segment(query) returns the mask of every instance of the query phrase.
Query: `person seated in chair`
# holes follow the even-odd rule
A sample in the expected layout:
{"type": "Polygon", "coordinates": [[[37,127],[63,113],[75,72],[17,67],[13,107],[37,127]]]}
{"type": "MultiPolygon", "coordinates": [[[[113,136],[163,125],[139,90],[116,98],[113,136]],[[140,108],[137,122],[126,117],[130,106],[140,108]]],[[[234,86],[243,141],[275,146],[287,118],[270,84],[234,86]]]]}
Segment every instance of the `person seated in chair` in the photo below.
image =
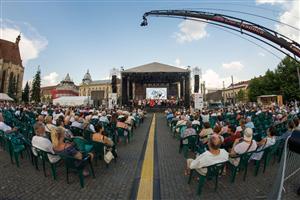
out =
{"type": "MultiPolygon", "coordinates": [[[[55,153],[63,155],[72,157],[76,159],[76,165],[78,165],[79,166],[82,162],[83,158],[88,155],[85,155],[76,149],[76,147],[74,143],[65,142],[65,132],[63,128],[61,127],[57,127],[59,128],[53,129],[53,135],[55,135],[56,136],[52,139],[53,147],[55,153]]],[[[90,175],[89,174],[89,173],[85,168],[84,172],[84,176],[90,175]]],[[[90,157],[91,161],[93,159],[93,155],[92,153],[88,153],[90,157]]]]}
{"type": "Polygon", "coordinates": [[[204,122],[204,127],[199,134],[201,142],[205,144],[206,142],[207,144],[207,139],[212,133],[213,135],[213,130],[210,126],[210,123],[208,122],[204,122]]]}
{"type": "Polygon", "coordinates": [[[117,154],[115,150],[115,145],[111,138],[107,137],[107,134],[106,136],[105,132],[100,124],[97,124],[95,127],[96,131],[97,132],[92,135],[92,140],[98,142],[104,143],[107,147],[111,148],[111,150],[115,158],[117,157],[117,154]]]}
{"type": "Polygon", "coordinates": [[[102,111],[101,116],[99,119],[100,122],[103,122],[108,124],[109,122],[107,115],[105,111],[102,111]]]}
{"type": "Polygon", "coordinates": [[[223,144],[224,148],[229,151],[232,147],[234,143],[237,140],[235,139],[240,139],[241,137],[241,136],[240,132],[236,132],[236,130],[235,126],[231,125],[229,125],[227,129],[227,131],[228,137],[225,137],[223,144]]]}
{"type": "MultiPolygon", "coordinates": [[[[257,144],[255,140],[253,140],[253,132],[251,128],[246,128],[244,131],[244,133],[243,138],[239,138],[235,139],[233,146],[232,150],[231,148],[230,156],[233,157],[249,152],[255,151],[257,148],[257,144]]],[[[241,158],[229,158],[229,162],[236,166],[238,166],[240,159],[241,158]]]]}
{"type": "Polygon", "coordinates": [[[196,135],[197,135],[196,131],[195,130],[192,126],[192,122],[191,121],[187,121],[186,126],[187,124],[187,128],[182,132],[181,138],[185,138],[189,136],[196,135]]]}
{"type": "MultiPolygon", "coordinates": [[[[262,139],[262,140],[257,143],[258,149],[257,147],[257,151],[259,151],[265,149],[270,146],[274,145],[276,141],[276,128],[273,126],[271,126],[267,131],[267,137],[262,139]]],[[[260,160],[262,157],[264,152],[260,152],[258,153],[254,153],[251,158],[253,160],[260,160]]]]}
{"type": "Polygon", "coordinates": [[[83,124],[80,120],[80,118],[77,114],[74,118],[74,122],[72,122],[71,127],[76,127],[82,129],[83,128],[83,124]]]}
{"type": "Polygon", "coordinates": [[[220,149],[221,143],[222,145],[221,136],[217,135],[218,134],[214,134],[209,138],[208,143],[209,150],[208,150],[196,157],[196,159],[187,159],[187,168],[185,172],[186,176],[187,175],[189,174],[191,169],[195,169],[200,174],[205,176],[207,172],[207,167],[215,164],[224,162],[228,161],[228,159],[229,155],[227,151],[223,149],[220,149]]]}
{"type": "Polygon", "coordinates": [[[12,128],[6,124],[4,122],[4,118],[1,112],[0,115],[0,130],[4,132],[5,133],[11,133],[17,130],[16,128],[12,128]]]}
{"type": "Polygon", "coordinates": [[[125,136],[127,135],[129,130],[128,129],[128,124],[126,124],[126,117],[124,115],[120,115],[118,118],[118,121],[116,125],[117,128],[121,128],[125,130],[124,134],[125,136]]]}
{"type": "MultiPolygon", "coordinates": [[[[32,150],[34,155],[37,156],[36,148],[40,149],[47,152],[54,154],[53,146],[50,140],[46,137],[45,126],[42,122],[36,122],[36,123],[34,126],[34,130],[36,135],[32,137],[32,150]]],[[[55,163],[61,159],[59,158],[61,157],[49,154],[48,153],[48,158],[51,163],[55,163]]]]}

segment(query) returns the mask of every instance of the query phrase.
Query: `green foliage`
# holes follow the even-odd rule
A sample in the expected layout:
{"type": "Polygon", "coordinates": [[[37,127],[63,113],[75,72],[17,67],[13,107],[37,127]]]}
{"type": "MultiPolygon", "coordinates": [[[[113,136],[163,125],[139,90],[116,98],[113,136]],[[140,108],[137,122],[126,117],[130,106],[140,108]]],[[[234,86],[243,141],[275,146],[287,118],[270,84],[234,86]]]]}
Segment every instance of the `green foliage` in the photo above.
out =
{"type": "Polygon", "coordinates": [[[31,100],[35,102],[35,103],[39,103],[41,100],[41,72],[39,68],[38,69],[38,70],[33,80],[31,92],[31,100]]]}
{"type": "Polygon", "coordinates": [[[8,95],[15,100],[17,100],[17,95],[16,90],[17,92],[17,87],[16,78],[13,76],[11,76],[9,80],[8,91],[8,95]]]}
{"type": "Polygon", "coordinates": [[[252,79],[249,84],[248,96],[250,101],[257,101],[257,96],[264,95],[269,95],[273,94],[278,95],[283,95],[284,101],[290,101],[295,99],[300,100],[300,92],[298,79],[297,72],[297,67],[300,68],[300,64],[288,57],[287,57],[282,60],[274,71],[268,70],[265,75],[257,78],[252,79]]]}
{"type": "Polygon", "coordinates": [[[30,92],[30,88],[28,82],[27,82],[24,89],[22,93],[22,101],[26,103],[30,102],[29,101],[30,92]]]}
{"type": "Polygon", "coordinates": [[[237,101],[241,102],[245,101],[246,94],[244,90],[240,89],[238,92],[236,97],[237,101]]]}

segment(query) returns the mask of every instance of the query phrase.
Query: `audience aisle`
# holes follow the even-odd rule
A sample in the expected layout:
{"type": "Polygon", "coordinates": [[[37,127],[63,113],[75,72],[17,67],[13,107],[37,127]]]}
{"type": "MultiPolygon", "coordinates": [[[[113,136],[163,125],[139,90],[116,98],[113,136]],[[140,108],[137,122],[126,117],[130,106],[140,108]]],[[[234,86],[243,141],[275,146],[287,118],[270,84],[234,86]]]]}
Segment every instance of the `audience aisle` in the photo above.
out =
{"type": "Polygon", "coordinates": [[[107,169],[103,162],[98,162],[98,166],[94,165],[94,169],[96,174],[96,180],[89,177],[85,178],[85,187],[82,189],[80,188],[78,176],[72,173],[70,176],[70,182],[69,186],[66,182],[65,170],[64,165],[58,168],[58,180],[54,181],[51,176],[49,167],[47,166],[49,176],[45,178],[41,167],[40,171],[36,171],[35,169],[27,159],[21,159],[20,169],[10,163],[9,155],[1,150],[0,151],[0,200],[5,199],[20,199],[24,200],[28,199],[32,200],[37,199],[53,199],[57,200],[76,199],[129,199],[139,160],[144,142],[148,133],[152,115],[149,113],[143,124],[135,130],[132,142],[126,145],[122,144],[118,146],[118,153],[119,157],[116,163],[112,162],[107,169]]]}
{"type": "MultiPolygon", "coordinates": [[[[197,199],[196,192],[197,184],[194,179],[190,185],[187,184],[188,177],[184,176],[184,170],[186,166],[186,162],[182,154],[179,154],[179,141],[172,137],[170,129],[166,124],[165,115],[161,114],[156,114],[157,119],[156,130],[159,172],[160,178],[160,189],[161,199],[197,199]]],[[[201,199],[212,199],[216,200],[233,199],[266,199],[267,195],[271,188],[277,172],[277,167],[279,166],[276,162],[273,166],[269,166],[265,174],[260,171],[257,177],[254,176],[254,166],[250,165],[247,178],[245,182],[242,179],[242,175],[238,173],[235,183],[232,184],[229,179],[230,172],[227,169],[227,175],[220,178],[219,186],[216,192],[214,190],[214,181],[208,181],[205,183],[201,199]]],[[[284,199],[298,199],[295,192],[289,192],[289,196],[284,199]]]]}

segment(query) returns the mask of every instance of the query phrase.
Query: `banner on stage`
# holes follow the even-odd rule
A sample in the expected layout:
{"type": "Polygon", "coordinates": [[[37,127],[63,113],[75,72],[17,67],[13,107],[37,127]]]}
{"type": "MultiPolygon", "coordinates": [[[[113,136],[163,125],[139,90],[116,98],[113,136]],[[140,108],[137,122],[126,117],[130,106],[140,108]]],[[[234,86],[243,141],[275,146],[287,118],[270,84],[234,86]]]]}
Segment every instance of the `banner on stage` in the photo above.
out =
{"type": "Polygon", "coordinates": [[[117,93],[109,93],[108,107],[109,109],[113,109],[117,104],[117,93]]]}
{"type": "Polygon", "coordinates": [[[203,101],[203,94],[199,93],[195,93],[194,96],[194,101],[195,109],[199,109],[199,110],[203,109],[204,104],[203,101]]]}

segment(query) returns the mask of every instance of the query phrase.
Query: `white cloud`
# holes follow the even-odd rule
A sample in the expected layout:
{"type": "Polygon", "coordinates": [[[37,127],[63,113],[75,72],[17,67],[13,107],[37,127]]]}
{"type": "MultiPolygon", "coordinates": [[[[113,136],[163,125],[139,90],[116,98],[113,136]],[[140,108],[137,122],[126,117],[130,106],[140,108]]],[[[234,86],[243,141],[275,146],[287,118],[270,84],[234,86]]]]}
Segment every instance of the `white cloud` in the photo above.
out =
{"type": "Polygon", "coordinates": [[[205,23],[198,22],[196,21],[186,20],[182,22],[178,25],[180,32],[176,32],[174,35],[176,39],[177,42],[181,43],[190,42],[194,40],[198,40],[204,38],[208,36],[206,29],[207,24],[205,23]]]}
{"type": "Polygon", "coordinates": [[[175,64],[177,67],[181,66],[181,62],[179,58],[176,58],[175,60],[175,64]]]}
{"type": "MultiPolygon", "coordinates": [[[[206,88],[223,88],[223,80],[224,82],[225,87],[227,87],[231,84],[231,77],[220,77],[220,75],[218,73],[211,69],[209,69],[205,71],[202,76],[203,77],[203,81],[205,81],[206,88]]],[[[233,77],[234,81],[234,83],[236,83],[240,81],[237,77],[233,77]]]]}
{"type": "Polygon", "coordinates": [[[281,4],[286,2],[286,0],[256,0],[256,3],[259,4],[273,4],[271,5],[276,4],[281,4]]]}
{"type": "Polygon", "coordinates": [[[223,68],[233,70],[241,70],[245,67],[244,66],[240,61],[233,61],[229,63],[223,63],[222,66],[223,68]]]}
{"type": "Polygon", "coordinates": [[[297,28],[298,30],[292,28],[283,24],[279,23],[275,24],[275,30],[280,33],[294,40],[299,43],[300,41],[300,35],[299,31],[300,27],[300,1],[298,0],[256,0],[257,5],[258,4],[272,4],[270,5],[279,4],[282,6],[283,12],[279,14],[278,20],[282,23],[284,23],[292,26],[297,28]]]}
{"type": "Polygon", "coordinates": [[[51,72],[51,73],[47,75],[42,77],[42,86],[49,86],[53,85],[58,84],[58,75],[59,77],[58,73],[54,72],[51,72]]]}
{"type": "Polygon", "coordinates": [[[264,53],[260,52],[257,54],[262,57],[265,57],[266,55],[264,53]]]}
{"type": "MultiPolygon", "coordinates": [[[[284,12],[280,15],[279,20],[279,21],[283,23],[288,24],[297,28],[300,29],[300,1],[298,0],[297,1],[293,1],[288,3],[287,7],[284,12]]],[[[300,31],[287,26],[283,24],[276,24],[275,26],[277,31],[282,34],[285,35],[293,40],[294,40],[299,43],[300,43],[300,31]]]]}
{"type": "Polygon", "coordinates": [[[39,34],[36,29],[29,24],[27,23],[18,23],[8,20],[6,20],[0,19],[1,21],[0,34],[1,38],[10,41],[15,42],[17,36],[21,33],[21,40],[19,45],[20,49],[21,56],[24,66],[30,60],[35,59],[38,57],[40,52],[45,49],[48,44],[48,43],[47,39],[39,34]]]}

